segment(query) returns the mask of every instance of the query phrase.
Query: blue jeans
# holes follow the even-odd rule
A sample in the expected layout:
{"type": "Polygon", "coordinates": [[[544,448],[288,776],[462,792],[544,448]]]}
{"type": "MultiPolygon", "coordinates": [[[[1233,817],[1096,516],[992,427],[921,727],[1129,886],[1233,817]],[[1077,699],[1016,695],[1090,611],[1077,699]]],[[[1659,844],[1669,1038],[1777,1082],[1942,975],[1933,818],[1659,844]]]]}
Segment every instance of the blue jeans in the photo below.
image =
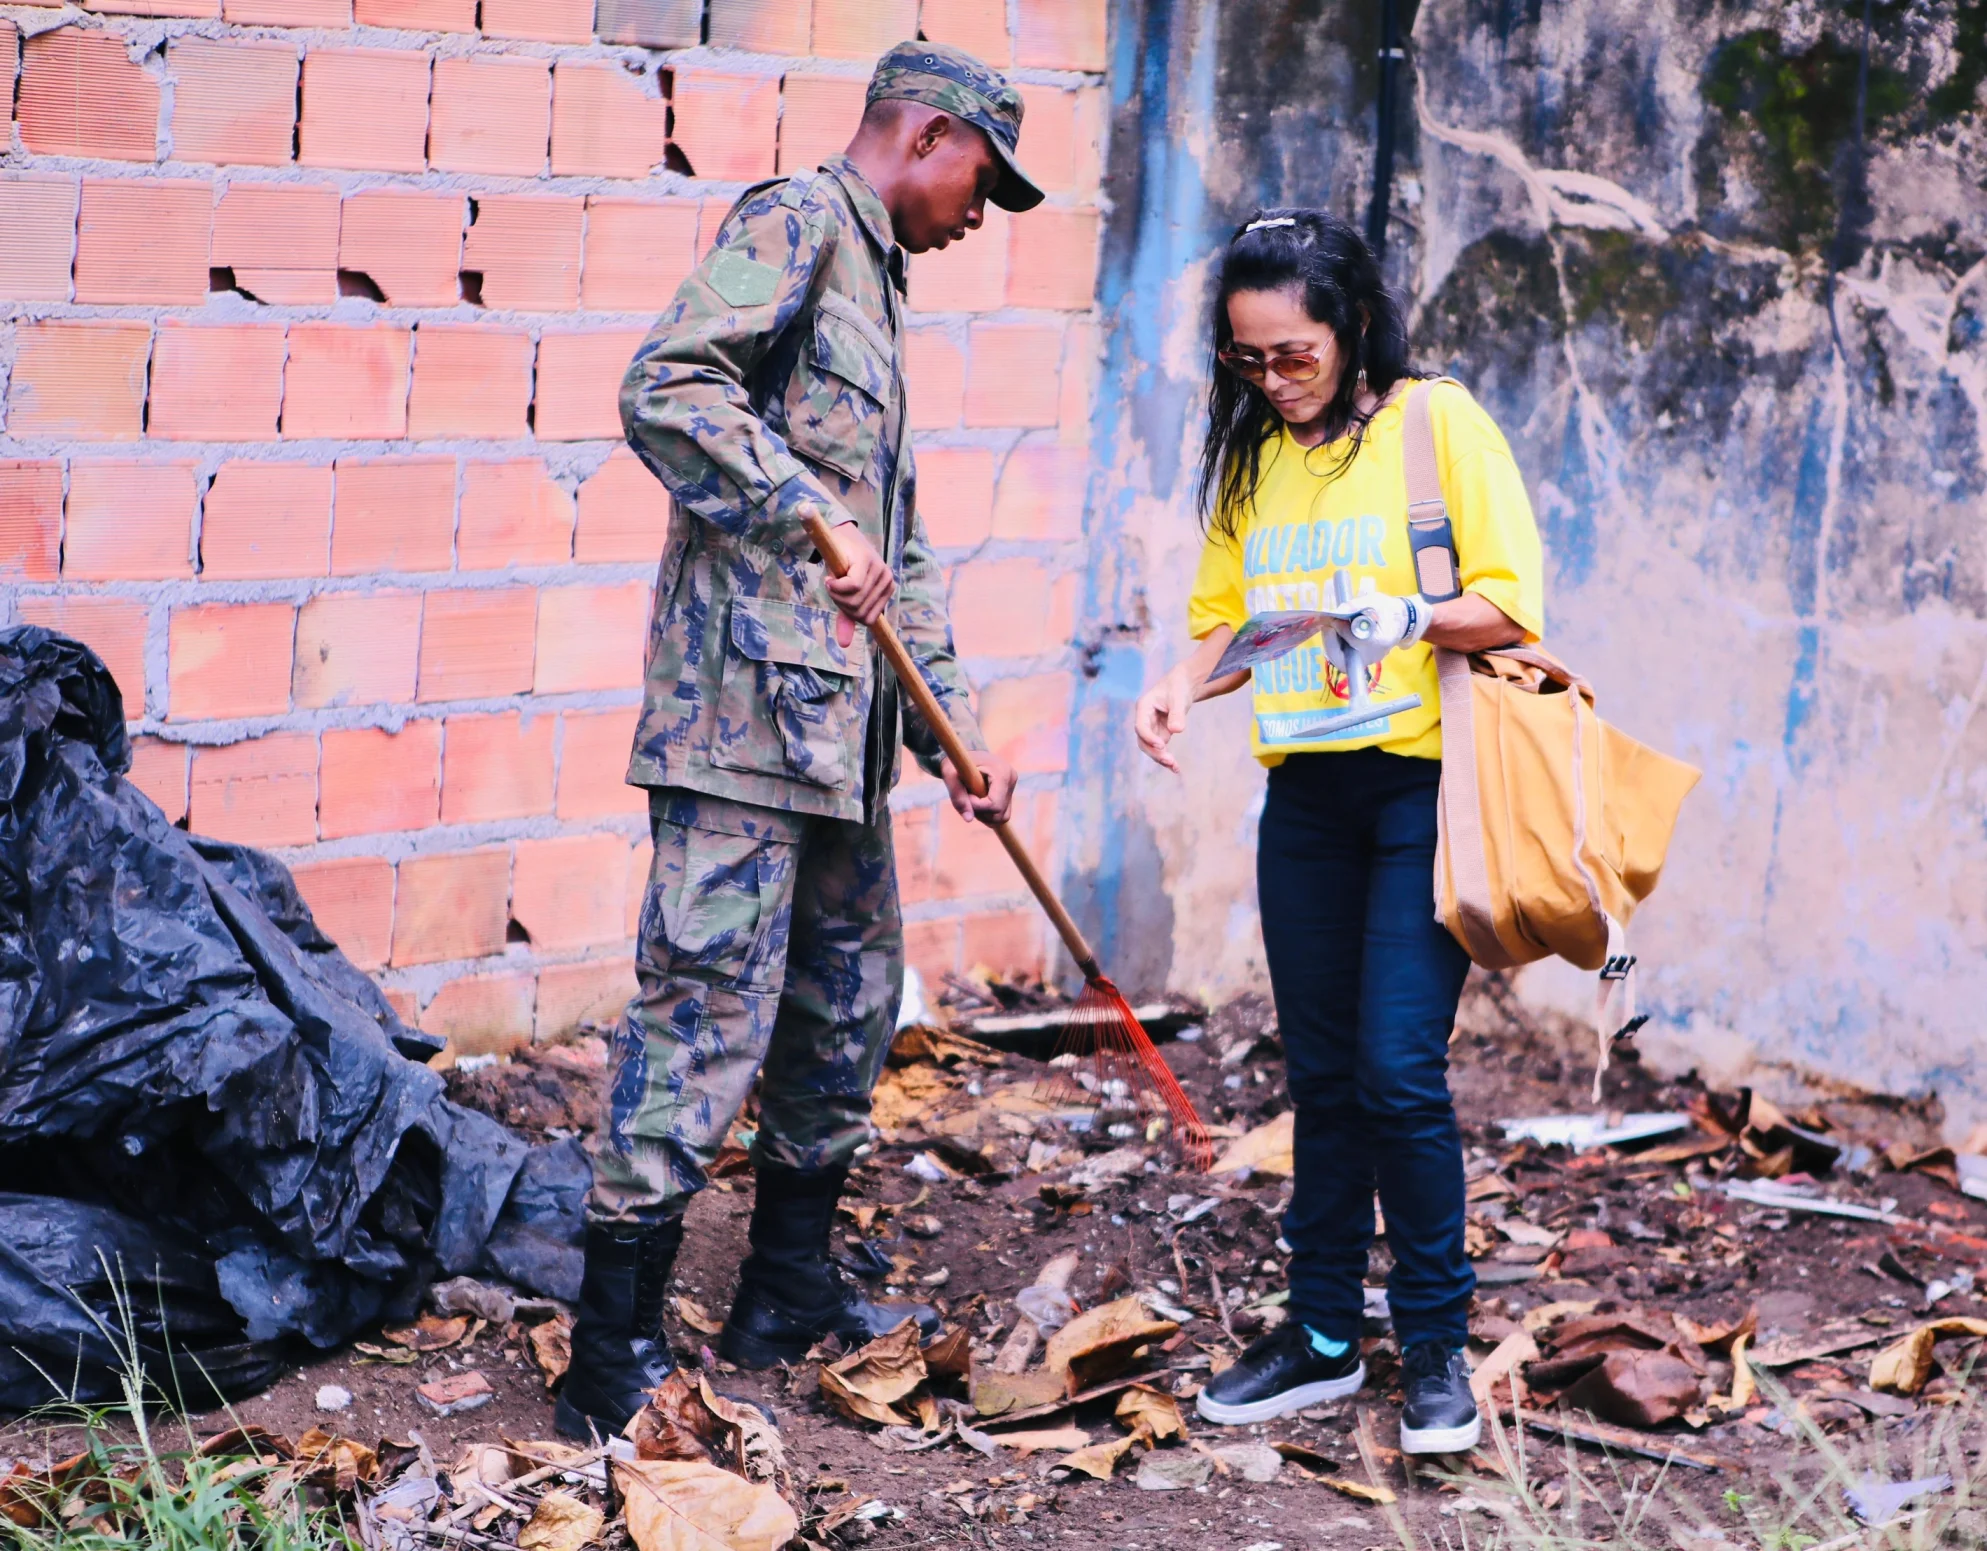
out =
{"type": "Polygon", "coordinates": [[[1459,1130],[1447,1083],[1447,1046],[1468,965],[1467,955],[1434,917],[1432,880],[1439,762],[1368,750],[1290,756],[1271,772],[1259,834],[1258,880],[1263,932],[1295,1115],[1295,1182],[1283,1232],[1292,1249],[1290,1314],[1335,1340],[1358,1341],[1377,1187],[1395,1262],[1388,1299],[1402,1349],[1429,1341],[1462,1348],[1475,1280],[1464,1245],[1465,1185],[1459,1130]]]}

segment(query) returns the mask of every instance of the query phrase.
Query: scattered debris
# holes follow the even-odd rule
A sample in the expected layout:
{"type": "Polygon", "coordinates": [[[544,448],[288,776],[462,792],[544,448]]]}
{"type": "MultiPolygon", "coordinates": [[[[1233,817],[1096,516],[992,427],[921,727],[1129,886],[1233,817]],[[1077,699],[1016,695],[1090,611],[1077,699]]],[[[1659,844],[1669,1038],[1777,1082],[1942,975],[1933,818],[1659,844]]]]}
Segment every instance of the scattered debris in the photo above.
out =
{"type": "Polygon", "coordinates": [[[1806,1188],[1765,1180],[1729,1181],[1723,1187],[1725,1194],[1735,1199],[1785,1210],[1888,1223],[1902,1223],[1907,1221],[1889,1209],[1829,1199],[1806,1188]]]}
{"type": "Polygon", "coordinates": [[[463,1315],[479,1319],[496,1326],[506,1325],[516,1316],[518,1300],[506,1289],[465,1275],[432,1284],[428,1292],[429,1305],[440,1315],[463,1315]]]}
{"type": "Polygon", "coordinates": [[[483,1374],[472,1370],[419,1385],[416,1392],[422,1403],[440,1417],[449,1417],[478,1409],[490,1403],[494,1396],[493,1386],[483,1374]]]}
{"type": "Polygon", "coordinates": [[[1501,1120],[1497,1123],[1505,1136],[1512,1140],[1530,1140],[1542,1146],[1563,1146],[1579,1151],[1644,1141],[1692,1129],[1694,1119],[1687,1113],[1638,1113],[1625,1115],[1589,1114],[1533,1117],[1501,1120]]]}
{"type": "Polygon", "coordinates": [[[1556,1436],[1619,1453],[1625,1453],[1666,1463],[1675,1463],[1706,1472],[1722,1472],[1730,1469],[1728,1462],[1707,1453],[1687,1448],[1666,1437],[1654,1436],[1625,1427],[1528,1412],[1523,1417],[1524,1425],[1539,1433],[1556,1436]]]}
{"type": "Polygon", "coordinates": [[[1942,1474],[1899,1482],[1891,1482],[1868,1476],[1843,1488],[1844,1500],[1858,1520],[1872,1527],[1879,1527],[1891,1522],[1906,1505],[1924,1496],[1940,1494],[1951,1491],[1953,1483],[1949,1474],[1942,1474]]]}
{"type": "Polygon", "coordinates": [[[1189,1489],[1206,1485],[1214,1474],[1217,1462],[1215,1454],[1181,1451],[1163,1453],[1147,1453],[1141,1459],[1133,1482],[1139,1489],[1150,1491],[1169,1491],[1189,1489]]]}
{"type": "Polygon", "coordinates": [[[1294,1111],[1287,1111],[1235,1140],[1222,1154],[1209,1172],[1216,1175],[1246,1171],[1287,1177],[1294,1172],[1294,1111]]]}
{"type": "Polygon", "coordinates": [[[1223,1468],[1250,1482],[1265,1484],[1276,1480],[1285,1464],[1279,1451],[1263,1443],[1249,1442],[1216,1446],[1212,1452],[1218,1468],[1223,1468]]]}
{"type": "Polygon", "coordinates": [[[909,1420],[894,1407],[924,1383],[927,1373],[915,1320],[907,1319],[894,1330],[819,1371],[822,1396],[849,1418],[891,1426],[909,1426],[909,1420]]]}

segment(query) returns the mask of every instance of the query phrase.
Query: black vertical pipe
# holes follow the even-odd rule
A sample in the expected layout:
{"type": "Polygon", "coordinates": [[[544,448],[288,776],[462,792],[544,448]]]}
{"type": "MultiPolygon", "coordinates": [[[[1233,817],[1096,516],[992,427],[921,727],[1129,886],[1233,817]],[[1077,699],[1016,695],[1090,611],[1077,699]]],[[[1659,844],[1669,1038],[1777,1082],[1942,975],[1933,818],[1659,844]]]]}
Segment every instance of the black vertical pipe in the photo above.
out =
{"type": "Polygon", "coordinates": [[[1390,204],[1395,145],[1397,67],[1401,52],[1398,39],[1397,0],[1381,0],[1381,42],[1379,57],[1375,161],[1372,193],[1367,220],[1367,239],[1377,258],[1384,259],[1390,204]]]}

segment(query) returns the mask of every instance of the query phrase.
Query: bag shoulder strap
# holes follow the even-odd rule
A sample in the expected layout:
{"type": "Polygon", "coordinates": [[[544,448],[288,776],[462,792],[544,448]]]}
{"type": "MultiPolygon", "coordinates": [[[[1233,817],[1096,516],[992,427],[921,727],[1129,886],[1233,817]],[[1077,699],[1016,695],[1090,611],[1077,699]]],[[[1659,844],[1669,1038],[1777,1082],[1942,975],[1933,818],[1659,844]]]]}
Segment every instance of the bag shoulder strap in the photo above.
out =
{"type": "Polygon", "coordinates": [[[1443,378],[1413,382],[1405,399],[1403,436],[1411,559],[1420,593],[1431,602],[1443,602],[1461,596],[1460,569],[1452,526],[1442,491],[1433,435],[1430,405],[1434,386],[1454,379],[1443,378]]]}
{"type": "MultiPolygon", "coordinates": [[[[1487,968],[1511,968],[1516,962],[1498,942],[1485,853],[1476,762],[1471,678],[1468,657],[1436,646],[1432,651],[1438,672],[1443,755],[1438,807],[1440,821],[1434,883],[1437,913],[1440,917],[1445,868],[1452,880],[1459,924],[1472,960],[1487,968]]],[[[1432,602],[1460,595],[1459,574],[1445,502],[1441,490],[1429,406],[1433,381],[1419,381],[1411,385],[1406,399],[1403,444],[1410,531],[1418,582],[1432,602]],[[1431,592],[1426,566],[1438,560],[1444,568],[1432,580],[1449,588],[1443,597],[1431,592]]]]}

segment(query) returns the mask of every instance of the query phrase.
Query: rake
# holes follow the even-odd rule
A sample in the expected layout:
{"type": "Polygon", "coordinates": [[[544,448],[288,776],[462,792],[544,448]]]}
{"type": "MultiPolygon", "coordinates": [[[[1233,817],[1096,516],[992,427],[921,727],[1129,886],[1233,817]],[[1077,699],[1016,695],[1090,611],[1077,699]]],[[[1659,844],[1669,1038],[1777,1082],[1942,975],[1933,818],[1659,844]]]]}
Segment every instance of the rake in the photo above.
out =
{"type": "MultiPolygon", "coordinates": [[[[1072,1010],[1052,1064],[1057,1094],[1073,1105],[1108,1117],[1113,1111],[1164,1119],[1190,1167],[1203,1171],[1212,1164],[1213,1150],[1206,1126],[1118,988],[1109,977],[1011,823],[990,826],[1029,889],[1050,920],[1086,982],[1072,1010]]],[[[954,727],[886,615],[867,628],[894,673],[973,796],[986,794],[986,778],[962,743],[954,727]]],[[[830,572],[840,578],[848,567],[828,527],[817,514],[807,514],[804,525],[830,572]]]]}

